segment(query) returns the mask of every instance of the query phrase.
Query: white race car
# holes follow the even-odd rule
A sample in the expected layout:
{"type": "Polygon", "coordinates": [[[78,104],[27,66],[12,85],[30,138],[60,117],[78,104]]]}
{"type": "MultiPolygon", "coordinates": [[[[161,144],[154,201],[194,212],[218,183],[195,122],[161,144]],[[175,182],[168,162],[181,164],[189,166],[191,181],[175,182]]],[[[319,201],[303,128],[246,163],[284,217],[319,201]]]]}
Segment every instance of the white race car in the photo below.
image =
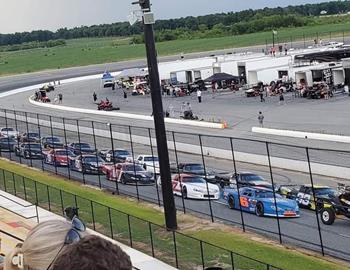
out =
{"type": "MultiPolygon", "coordinates": [[[[172,179],[172,187],[174,195],[183,196],[186,200],[186,198],[197,199],[203,199],[205,200],[209,198],[215,200],[219,199],[220,195],[220,190],[218,186],[214,184],[208,183],[206,180],[199,176],[187,174],[175,174],[172,179]]],[[[157,183],[160,187],[161,183],[160,177],[158,177],[157,183]]]]}
{"type": "Polygon", "coordinates": [[[139,164],[147,171],[153,173],[160,174],[159,161],[158,157],[150,155],[139,155],[136,160],[135,163],[139,164]]]}
{"type": "Polygon", "coordinates": [[[3,137],[15,138],[17,139],[19,135],[19,132],[13,128],[11,127],[4,127],[0,128],[0,136],[3,137]]]}

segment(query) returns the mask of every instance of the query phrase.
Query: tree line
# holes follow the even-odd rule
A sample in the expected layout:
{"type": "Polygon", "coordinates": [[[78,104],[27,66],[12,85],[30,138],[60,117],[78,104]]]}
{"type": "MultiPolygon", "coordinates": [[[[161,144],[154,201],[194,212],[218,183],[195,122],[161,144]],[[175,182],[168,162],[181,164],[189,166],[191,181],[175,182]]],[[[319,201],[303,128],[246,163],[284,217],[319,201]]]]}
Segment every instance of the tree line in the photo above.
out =
{"type": "MultiPolygon", "coordinates": [[[[214,37],[230,34],[243,34],[267,30],[282,27],[303,26],[317,23],[321,23],[316,16],[319,16],[322,11],[327,11],[327,15],[342,14],[350,12],[350,0],[345,1],[338,1],[315,4],[307,4],[303,5],[252,10],[252,9],[236,12],[221,13],[195,17],[190,16],[183,18],[163,20],[158,20],[154,27],[157,33],[156,40],[160,41],[189,38],[214,37]]],[[[71,29],[63,28],[59,29],[55,32],[43,30],[10,34],[0,34],[0,46],[36,42],[45,42],[50,40],[83,38],[90,37],[133,36],[133,42],[139,43],[143,41],[142,35],[143,29],[140,23],[131,26],[126,22],[120,22],[116,23],[76,27],[71,29]]]]}

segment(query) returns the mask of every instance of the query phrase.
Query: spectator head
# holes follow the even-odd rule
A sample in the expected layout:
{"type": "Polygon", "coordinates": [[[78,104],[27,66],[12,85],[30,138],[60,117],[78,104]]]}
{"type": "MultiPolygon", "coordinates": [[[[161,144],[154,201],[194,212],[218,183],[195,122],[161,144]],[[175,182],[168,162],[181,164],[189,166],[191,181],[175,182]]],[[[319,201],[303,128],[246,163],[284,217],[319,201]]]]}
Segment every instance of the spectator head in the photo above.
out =
{"type": "Polygon", "coordinates": [[[117,245],[103,238],[93,235],[89,235],[77,242],[66,247],[51,266],[50,270],[93,270],[97,269],[102,270],[132,270],[132,265],[129,256],[117,245]]]}
{"type": "Polygon", "coordinates": [[[262,114],[261,110],[259,113],[260,114],[262,114]]]}
{"type": "Polygon", "coordinates": [[[43,222],[34,227],[28,234],[23,244],[18,244],[12,252],[5,257],[4,270],[19,270],[23,269],[32,270],[46,270],[55,259],[64,247],[68,237],[72,231],[72,223],[64,220],[51,220],[49,221],[43,222]]]}

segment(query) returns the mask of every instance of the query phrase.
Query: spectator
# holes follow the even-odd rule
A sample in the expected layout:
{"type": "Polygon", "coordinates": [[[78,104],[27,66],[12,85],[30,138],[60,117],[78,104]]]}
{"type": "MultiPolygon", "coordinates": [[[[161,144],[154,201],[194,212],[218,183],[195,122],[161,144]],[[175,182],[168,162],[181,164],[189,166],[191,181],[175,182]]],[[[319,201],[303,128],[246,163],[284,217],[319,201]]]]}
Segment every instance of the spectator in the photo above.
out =
{"type": "Polygon", "coordinates": [[[105,239],[94,235],[90,235],[71,245],[67,246],[53,264],[50,270],[96,270],[94,269],[102,270],[131,270],[132,266],[130,258],[120,247],[105,239]]]}
{"type": "Polygon", "coordinates": [[[258,117],[259,124],[262,129],[264,126],[263,124],[264,120],[264,116],[260,110],[258,117]]]}
{"type": "Polygon", "coordinates": [[[97,95],[94,91],[93,95],[93,99],[96,104],[97,99],[97,95]]]}
{"type": "Polygon", "coordinates": [[[82,236],[79,231],[84,231],[86,226],[81,227],[82,222],[76,218],[71,222],[60,220],[52,220],[40,223],[29,232],[23,244],[18,244],[12,252],[5,257],[4,270],[12,270],[27,269],[44,270],[49,269],[50,265],[67,244],[77,241],[79,241],[82,236]]]}
{"type": "Polygon", "coordinates": [[[202,102],[202,93],[200,89],[197,90],[197,96],[199,104],[200,103],[202,102]]]}
{"type": "Polygon", "coordinates": [[[279,101],[279,106],[281,103],[285,104],[285,99],[284,98],[283,91],[280,92],[279,101]]]}

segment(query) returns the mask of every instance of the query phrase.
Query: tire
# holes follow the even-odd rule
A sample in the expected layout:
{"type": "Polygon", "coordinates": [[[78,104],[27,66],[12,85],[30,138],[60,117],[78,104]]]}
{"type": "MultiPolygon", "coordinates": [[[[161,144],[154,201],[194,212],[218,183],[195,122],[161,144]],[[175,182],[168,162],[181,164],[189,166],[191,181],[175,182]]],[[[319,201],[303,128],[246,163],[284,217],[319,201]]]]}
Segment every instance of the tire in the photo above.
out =
{"type": "Polygon", "coordinates": [[[122,184],[126,185],[127,183],[127,182],[124,175],[122,175],[120,179],[122,184]]]}
{"type": "Polygon", "coordinates": [[[188,194],[187,189],[186,187],[183,187],[182,191],[182,195],[184,199],[187,199],[188,198],[188,194]]]}
{"type": "Polygon", "coordinates": [[[326,225],[332,225],[334,222],[336,218],[336,214],[333,208],[324,208],[320,210],[320,215],[322,223],[326,225]]]}
{"type": "Polygon", "coordinates": [[[255,211],[257,216],[261,217],[264,216],[264,205],[260,202],[258,202],[256,206],[256,207],[255,211]]]}
{"type": "Polygon", "coordinates": [[[235,209],[235,201],[233,196],[229,196],[228,201],[228,207],[231,209],[235,209]]]}
{"type": "Polygon", "coordinates": [[[27,151],[25,151],[23,155],[24,155],[24,158],[29,159],[30,159],[30,153],[27,151]]]}
{"type": "Polygon", "coordinates": [[[15,155],[16,156],[18,156],[16,157],[20,156],[20,155],[17,149],[16,148],[14,149],[15,155]]]}
{"type": "Polygon", "coordinates": [[[225,187],[225,182],[222,180],[221,179],[219,184],[222,189],[226,188],[225,187]]]}

